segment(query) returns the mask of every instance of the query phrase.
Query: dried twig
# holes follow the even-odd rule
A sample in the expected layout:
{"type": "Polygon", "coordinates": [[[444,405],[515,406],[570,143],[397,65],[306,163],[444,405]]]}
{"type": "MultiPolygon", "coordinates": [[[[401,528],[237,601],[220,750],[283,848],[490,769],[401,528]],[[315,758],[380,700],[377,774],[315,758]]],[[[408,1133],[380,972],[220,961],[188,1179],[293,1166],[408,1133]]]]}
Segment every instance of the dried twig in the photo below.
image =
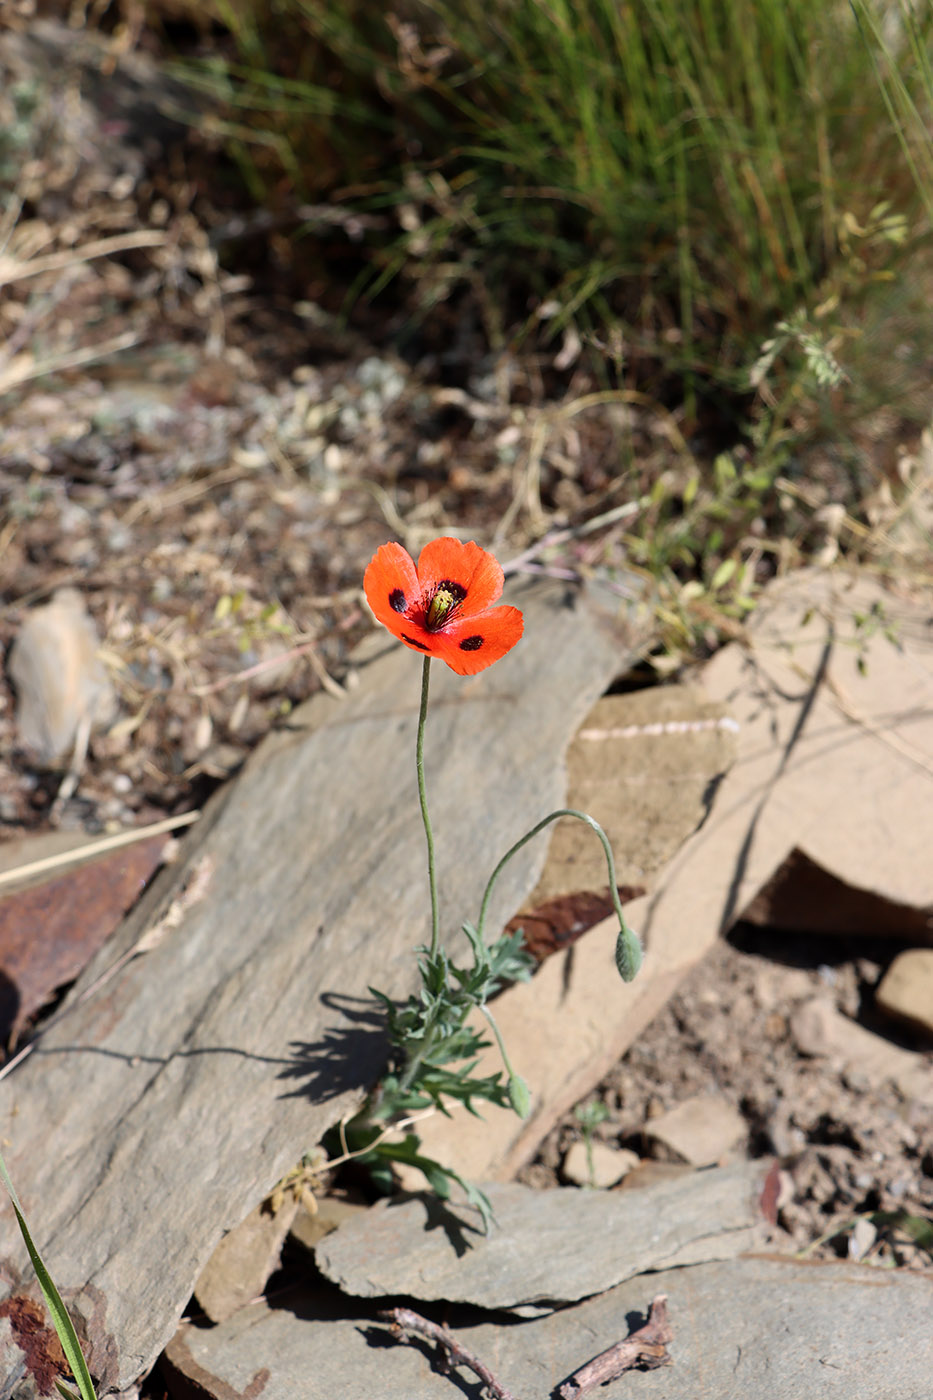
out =
{"type": "Polygon", "coordinates": [[[653,1369],[673,1363],[665,1348],[673,1337],[667,1314],[667,1296],[662,1294],[655,1297],[650,1306],[646,1324],[626,1338],[600,1354],[576,1372],[560,1387],[559,1394],[562,1400],[580,1400],[591,1391],[634,1368],[653,1369]]]}
{"type": "Polygon", "coordinates": [[[346,1124],[353,1115],[353,1110],[348,1110],[338,1125],[340,1140],[342,1151],[340,1155],[327,1159],[324,1165],[329,1171],[372,1151],[395,1134],[401,1133],[433,1116],[437,1110],[432,1105],[391,1123],[364,1147],[354,1150],[349,1149],[346,1133],[346,1124]]]}
{"type": "Polygon", "coordinates": [[[272,656],[252,666],[233,673],[224,675],[207,684],[191,687],[191,694],[200,697],[205,697],[232,685],[245,682],[301,656],[307,657],[324,690],[334,698],[345,699],[347,691],[327,671],[317,654],[315,641],[306,641],[280,654],[272,656]]]}
{"type": "MultiPolygon", "coordinates": [[[[667,1295],[656,1295],[650,1305],[646,1325],[597,1356],[573,1374],[559,1389],[560,1400],[580,1400],[592,1391],[633,1369],[651,1370],[673,1363],[665,1348],[674,1337],[667,1314],[667,1295]]],[[[399,1307],[378,1313],[379,1317],[390,1323],[395,1334],[401,1339],[404,1333],[414,1333],[438,1344],[442,1359],[442,1368],[445,1372],[456,1366],[464,1366],[474,1373],[494,1400],[513,1400],[512,1396],[480,1360],[466,1350],[448,1330],[407,1308],[399,1307]]]]}
{"type": "Polygon", "coordinates": [[[148,247],[160,247],[166,244],[168,236],[164,230],[149,229],[103,238],[80,247],[22,261],[5,255],[0,263],[0,283],[5,285],[34,277],[46,272],[69,268],[117,253],[148,247]]]}
{"type": "Polygon", "coordinates": [[[134,331],[128,331],[97,344],[51,355],[42,360],[35,361],[28,357],[15,359],[0,379],[0,393],[5,393],[29,381],[49,374],[79,367],[124,351],[139,343],[142,337],[134,331]]]}
{"type": "Polygon", "coordinates": [[[536,542],[503,565],[505,575],[527,571],[528,564],[546,550],[583,537],[598,530],[635,515],[648,504],[648,497],[644,497],[615,507],[575,526],[549,531],[536,542]]]}
{"type": "Polygon", "coordinates": [[[98,839],[0,872],[0,886],[16,883],[61,867],[84,863],[110,851],[188,826],[197,821],[201,815],[199,809],[164,819],[160,821],[98,839]]]}
{"type": "Polygon", "coordinates": [[[53,827],[59,826],[64,807],[77,788],[79,783],[88,751],[92,722],[90,717],[86,712],[80,719],[77,728],[72,755],[68,770],[63,778],[49,813],[49,824],[53,827]]]}
{"type": "Polygon", "coordinates": [[[472,1371],[486,1388],[493,1400],[515,1400],[484,1364],[461,1346],[452,1334],[443,1327],[426,1319],[410,1309],[398,1307],[382,1312],[378,1315],[389,1322],[397,1336],[407,1332],[418,1334],[437,1344],[441,1352],[443,1369],[447,1371],[454,1366],[463,1366],[472,1371]]]}

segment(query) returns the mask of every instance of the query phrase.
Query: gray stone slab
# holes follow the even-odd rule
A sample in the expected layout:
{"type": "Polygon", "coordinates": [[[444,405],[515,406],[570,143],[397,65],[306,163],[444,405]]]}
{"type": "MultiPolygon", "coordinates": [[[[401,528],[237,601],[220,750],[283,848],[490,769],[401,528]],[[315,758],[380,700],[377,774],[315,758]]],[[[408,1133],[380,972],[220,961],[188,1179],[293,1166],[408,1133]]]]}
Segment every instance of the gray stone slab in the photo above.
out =
{"type": "MultiPolygon", "coordinates": [[[[664,1291],[674,1336],[668,1349],[674,1364],[657,1371],[626,1376],[598,1394],[647,1400],[751,1400],[929,1400],[933,1370],[933,1281],[929,1274],[892,1273],[862,1265],[808,1263],[786,1258],[752,1256],[636,1277],[596,1298],[526,1322],[438,1316],[518,1400],[546,1400],[574,1371],[644,1322],[650,1298],[664,1291]]],[[[216,1400],[262,1395],[262,1400],[357,1400],[366,1395],[388,1400],[456,1400],[457,1395],[479,1393],[474,1377],[465,1371],[446,1378],[433,1369],[426,1345],[385,1345],[385,1332],[376,1326],[375,1310],[336,1295],[307,1292],[279,1297],[274,1307],[253,1305],[212,1331],[184,1326],[168,1348],[165,1377],[172,1400],[188,1400],[192,1380],[216,1400]]]]}
{"type": "MultiPolygon", "coordinates": [[[[88,1329],[91,1367],[105,1390],[124,1386],[149,1367],[174,1330],[198,1274],[218,1242],[379,1075],[386,1049],[367,988],[405,996],[414,986],[412,947],[429,936],[429,912],[414,772],[414,749],[421,667],[412,652],[375,637],[346,700],[318,695],[262,746],[187,837],[183,860],[162,876],[77,985],[69,1013],[0,1087],[0,1139],[32,1229],[58,1284],[88,1329]],[[153,950],[133,960],[82,1004],[76,999],[121,952],[161,925],[165,935],[153,950]]],[[[436,665],[425,764],[437,841],[444,941],[454,945],[462,918],[475,918],[485,879],[500,854],[535,821],[564,800],[564,749],[595,699],[628,663],[641,634],[613,599],[538,581],[510,588],[510,600],[526,610],[525,640],[503,661],[467,681],[436,665]]],[[[511,916],[540,876],[545,840],[528,845],[505,872],[492,922],[511,916]]],[[[8,1206],[3,1207],[1,1276],[30,1277],[8,1206]]],[[[0,1339],[0,1376],[14,1374],[22,1359],[5,1329],[0,1339]]]]}
{"type": "Polygon", "coordinates": [[[565,1303],[593,1295],[646,1270],[733,1257],[752,1246],[761,1218],[758,1202],[767,1168],[760,1163],[741,1162],[658,1182],[643,1189],[612,1193],[566,1188],[539,1191],[513,1182],[487,1187],[497,1226],[485,1237],[479,1233],[474,1212],[450,1209],[426,1195],[380,1202],[372,1210],[347,1221],[315,1247],[319,1269],[346,1293],[367,1297],[397,1294],[424,1300],[447,1300],[494,1308],[565,1303]]]}

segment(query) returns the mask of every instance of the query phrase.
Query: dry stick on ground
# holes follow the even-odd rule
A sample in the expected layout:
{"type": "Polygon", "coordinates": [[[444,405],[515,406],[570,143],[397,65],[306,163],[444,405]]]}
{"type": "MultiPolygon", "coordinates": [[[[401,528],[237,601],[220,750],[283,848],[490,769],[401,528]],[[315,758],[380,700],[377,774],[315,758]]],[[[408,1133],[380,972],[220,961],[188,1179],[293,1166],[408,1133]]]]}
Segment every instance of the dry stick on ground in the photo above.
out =
{"type": "Polygon", "coordinates": [[[495,1400],[514,1400],[513,1396],[497,1380],[484,1364],[463,1348],[447,1329],[424,1318],[412,1310],[405,1308],[394,1308],[380,1313],[380,1317],[391,1323],[396,1335],[407,1332],[415,1333],[437,1343],[443,1359],[443,1367],[445,1371],[459,1365],[465,1366],[474,1373],[495,1400]]]}
{"type": "MultiPolygon", "coordinates": [[[[580,1400],[591,1391],[632,1369],[654,1369],[673,1363],[665,1347],[674,1338],[667,1314],[667,1296],[661,1293],[650,1303],[647,1324],[596,1357],[572,1375],[559,1391],[561,1400],[580,1400]]],[[[494,1400],[514,1400],[511,1395],[482,1362],[461,1346],[449,1331],[407,1308],[394,1308],[378,1314],[391,1324],[396,1335],[415,1333],[437,1343],[442,1353],[444,1371],[458,1365],[466,1366],[477,1376],[494,1400]]]]}
{"type": "Polygon", "coordinates": [[[672,1363],[665,1346],[674,1338],[667,1314],[667,1296],[662,1294],[655,1297],[649,1307],[648,1320],[644,1326],[596,1357],[575,1373],[561,1387],[559,1393],[561,1400],[580,1400],[592,1390],[615,1379],[626,1371],[636,1368],[653,1369],[672,1363]]]}

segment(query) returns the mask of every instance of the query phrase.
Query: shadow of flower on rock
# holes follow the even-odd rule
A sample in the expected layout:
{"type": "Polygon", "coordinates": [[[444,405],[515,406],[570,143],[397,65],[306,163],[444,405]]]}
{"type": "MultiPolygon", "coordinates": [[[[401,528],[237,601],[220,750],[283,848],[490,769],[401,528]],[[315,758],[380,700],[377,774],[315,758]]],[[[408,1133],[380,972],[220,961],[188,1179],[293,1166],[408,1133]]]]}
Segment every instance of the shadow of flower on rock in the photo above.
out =
{"type": "Polygon", "coordinates": [[[465,1213],[474,1214],[471,1208],[465,1205],[458,1207],[427,1191],[403,1192],[386,1203],[386,1210],[391,1211],[414,1201],[420,1201],[425,1210],[424,1233],[441,1230],[446,1236],[457,1258],[463,1257],[475,1244],[468,1236],[475,1236],[477,1242],[485,1238],[481,1225],[464,1218],[465,1213]]]}
{"type": "Polygon", "coordinates": [[[312,1102],[323,1103],[351,1091],[369,1092],[386,1067],[390,1049],[384,1010],[374,998],[357,998],[334,992],[321,994],[321,1003],[343,1017],[343,1023],[326,1028],[318,1040],[309,1042],[290,1041],[291,1063],[279,1073],[278,1079],[300,1081],[295,1088],[285,1093],[283,1097],[305,1097],[312,1102]]]}

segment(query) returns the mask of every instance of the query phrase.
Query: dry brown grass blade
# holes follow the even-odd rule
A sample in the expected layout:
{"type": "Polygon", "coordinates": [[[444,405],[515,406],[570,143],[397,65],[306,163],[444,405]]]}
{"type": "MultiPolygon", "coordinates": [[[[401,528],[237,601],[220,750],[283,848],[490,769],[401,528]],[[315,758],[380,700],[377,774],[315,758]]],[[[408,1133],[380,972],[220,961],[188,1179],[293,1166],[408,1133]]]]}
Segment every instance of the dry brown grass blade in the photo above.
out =
{"type": "Polygon", "coordinates": [[[0,286],[8,285],[52,271],[56,271],[80,265],[96,259],[139,248],[164,246],[169,239],[165,230],[141,230],[131,234],[122,234],[87,244],[80,248],[51,254],[22,261],[12,256],[0,256],[0,286]]]}

